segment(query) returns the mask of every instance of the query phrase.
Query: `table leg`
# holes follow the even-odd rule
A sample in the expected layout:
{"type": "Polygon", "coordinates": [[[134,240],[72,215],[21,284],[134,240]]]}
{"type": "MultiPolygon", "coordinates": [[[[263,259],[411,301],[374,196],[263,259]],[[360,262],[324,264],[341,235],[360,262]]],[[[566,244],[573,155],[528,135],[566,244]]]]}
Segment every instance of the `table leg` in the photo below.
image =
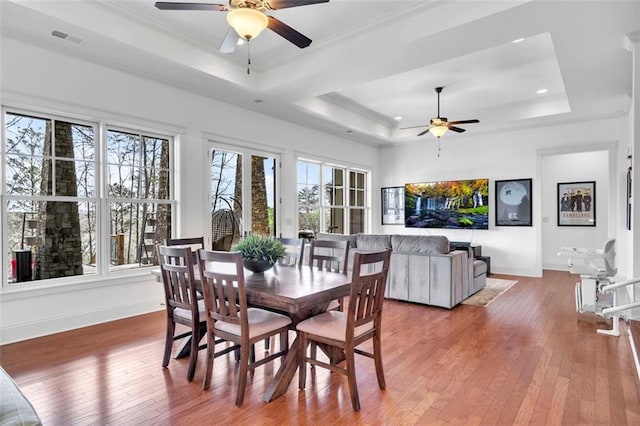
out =
{"type": "MultiPolygon", "coordinates": [[[[190,356],[190,348],[192,336],[187,336],[189,337],[184,338],[178,347],[174,354],[174,359],[178,359],[190,356]]],[[[200,334],[201,340],[207,334],[206,324],[202,324],[200,328],[200,334]]]]}
{"type": "Polygon", "coordinates": [[[263,399],[266,402],[270,402],[284,394],[287,390],[299,366],[299,361],[301,354],[299,338],[296,336],[289,349],[287,354],[282,363],[275,376],[269,385],[263,399]]]}

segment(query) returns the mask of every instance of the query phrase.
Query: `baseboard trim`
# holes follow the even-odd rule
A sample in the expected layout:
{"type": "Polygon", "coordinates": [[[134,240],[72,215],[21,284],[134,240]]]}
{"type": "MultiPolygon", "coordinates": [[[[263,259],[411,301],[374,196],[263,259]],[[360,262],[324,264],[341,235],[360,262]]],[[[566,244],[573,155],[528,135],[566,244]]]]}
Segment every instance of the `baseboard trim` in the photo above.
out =
{"type": "Polygon", "coordinates": [[[44,320],[21,324],[0,329],[0,345],[8,344],[62,332],[106,322],[134,316],[157,311],[164,309],[157,301],[141,301],[141,302],[109,307],[103,309],[84,312],[52,318],[48,318],[44,320]]]}

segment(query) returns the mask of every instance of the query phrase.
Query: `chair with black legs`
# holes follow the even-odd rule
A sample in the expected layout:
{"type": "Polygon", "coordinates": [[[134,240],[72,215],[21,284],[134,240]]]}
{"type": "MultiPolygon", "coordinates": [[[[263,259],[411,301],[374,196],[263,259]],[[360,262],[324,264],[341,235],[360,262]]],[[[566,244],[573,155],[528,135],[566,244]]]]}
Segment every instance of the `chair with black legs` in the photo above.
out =
{"type": "Polygon", "coordinates": [[[299,390],[305,389],[306,373],[306,364],[320,366],[347,376],[352,405],[355,411],[361,410],[357,387],[355,365],[355,353],[374,359],[378,384],[381,389],[385,389],[386,385],[384,376],[381,349],[381,318],[384,299],[384,294],[388,272],[391,252],[388,250],[383,252],[356,253],[354,259],[353,275],[347,312],[328,311],[300,322],[296,326],[300,342],[301,358],[299,372],[299,390]],[[313,354],[306,356],[307,346],[310,342],[337,348],[345,353],[345,368],[333,363],[320,362],[313,354]],[[373,353],[355,348],[369,339],[373,339],[373,353]]]}
{"type": "Polygon", "coordinates": [[[157,245],[157,252],[165,294],[165,301],[167,320],[165,347],[162,366],[167,367],[169,363],[173,341],[191,337],[187,377],[189,381],[193,380],[197,361],[200,340],[202,336],[201,331],[206,330],[205,308],[203,300],[198,298],[194,276],[194,269],[192,263],[192,250],[188,247],[173,247],[157,245]],[[176,323],[186,327],[188,331],[176,335],[176,323]]]}
{"type": "Polygon", "coordinates": [[[207,358],[203,389],[209,389],[213,369],[214,357],[213,342],[217,336],[240,346],[240,364],[236,402],[236,406],[241,406],[244,399],[248,371],[284,355],[288,352],[288,331],[292,320],[284,315],[258,308],[247,307],[247,301],[242,254],[238,252],[229,252],[201,250],[198,252],[200,273],[206,307],[207,335],[207,358]],[[280,350],[255,361],[251,355],[253,345],[257,342],[275,335],[280,335],[280,350]]]}

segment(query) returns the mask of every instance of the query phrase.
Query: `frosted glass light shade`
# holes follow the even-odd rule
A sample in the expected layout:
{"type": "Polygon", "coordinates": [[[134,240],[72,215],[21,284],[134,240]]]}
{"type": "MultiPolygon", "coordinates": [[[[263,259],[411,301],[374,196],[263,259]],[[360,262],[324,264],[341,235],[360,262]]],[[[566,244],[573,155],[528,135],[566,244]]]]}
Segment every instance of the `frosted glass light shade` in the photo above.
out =
{"type": "Polygon", "coordinates": [[[227,21],[232,28],[236,31],[239,36],[247,40],[251,40],[259,35],[261,31],[267,27],[269,21],[267,16],[263,13],[257,10],[246,8],[232,9],[227,15],[227,21]]]}
{"type": "Polygon", "coordinates": [[[441,126],[434,126],[430,127],[429,132],[438,138],[442,137],[448,130],[448,127],[443,125],[439,125],[441,126]]]}

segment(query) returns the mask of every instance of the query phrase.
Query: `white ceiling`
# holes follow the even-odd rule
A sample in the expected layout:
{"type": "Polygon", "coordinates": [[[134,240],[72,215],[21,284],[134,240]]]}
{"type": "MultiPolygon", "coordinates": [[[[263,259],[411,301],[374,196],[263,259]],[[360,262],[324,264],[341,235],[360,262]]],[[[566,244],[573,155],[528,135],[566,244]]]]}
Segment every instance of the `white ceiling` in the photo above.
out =
{"type": "Polygon", "coordinates": [[[0,0],[1,34],[134,73],[301,124],[378,146],[418,140],[416,135],[425,128],[401,129],[425,124],[436,115],[437,101],[434,87],[445,86],[441,98],[441,115],[453,120],[477,118],[481,123],[464,125],[469,133],[447,134],[444,138],[459,138],[467,135],[618,116],[628,112],[632,87],[632,54],[626,47],[627,35],[637,36],[640,29],[640,0],[535,0],[531,1],[433,0],[340,0],[268,12],[313,40],[310,47],[302,50],[267,29],[250,43],[251,73],[247,75],[247,46],[239,46],[233,54],[222,54],[217,51],[228,29],[224,12],[202,11],[162,11],[155,8],[153,0],[14,0],[0,0]],[[55,30],[71,35],[65,41],[50,34],[55,30]],[[542,88],[549,90],[542,95],[535,92],[542,88]]]}

